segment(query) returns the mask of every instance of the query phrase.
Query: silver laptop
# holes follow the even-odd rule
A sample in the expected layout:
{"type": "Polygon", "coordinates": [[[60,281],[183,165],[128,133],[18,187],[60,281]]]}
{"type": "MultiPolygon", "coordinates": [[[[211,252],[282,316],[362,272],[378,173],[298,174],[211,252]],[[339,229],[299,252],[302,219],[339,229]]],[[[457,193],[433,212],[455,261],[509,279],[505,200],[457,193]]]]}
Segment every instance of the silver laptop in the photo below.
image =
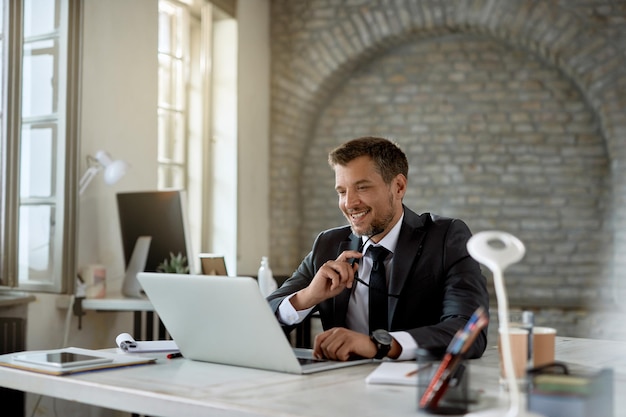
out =
{"type": "Polygon", "coordinates": [[[372,359],[361,359],[344,362],[314,359],[310,349],[293,349],[266,300],[261,294],[256,280],[249,277],[234,277],[199,275],[186,275],[142,272],[137,275],[138,279],[160,318],[185,358],[195,360],[298,374],[310,373],[368,362],[372,359]]]}

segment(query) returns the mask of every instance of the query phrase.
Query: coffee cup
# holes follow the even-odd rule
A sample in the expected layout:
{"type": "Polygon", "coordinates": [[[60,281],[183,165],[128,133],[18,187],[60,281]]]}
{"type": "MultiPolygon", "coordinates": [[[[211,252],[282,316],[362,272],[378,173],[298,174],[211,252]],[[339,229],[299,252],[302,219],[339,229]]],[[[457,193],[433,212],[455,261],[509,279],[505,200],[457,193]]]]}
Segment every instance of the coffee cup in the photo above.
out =
{"type": "Polygon", "coordinates": [[[532,329],[533,345],[531,357],[533,366],[537,367],[548,364],[553,363],[555,359],[555,349],[556,329],[548,327],[535,327],[532,329]]]}

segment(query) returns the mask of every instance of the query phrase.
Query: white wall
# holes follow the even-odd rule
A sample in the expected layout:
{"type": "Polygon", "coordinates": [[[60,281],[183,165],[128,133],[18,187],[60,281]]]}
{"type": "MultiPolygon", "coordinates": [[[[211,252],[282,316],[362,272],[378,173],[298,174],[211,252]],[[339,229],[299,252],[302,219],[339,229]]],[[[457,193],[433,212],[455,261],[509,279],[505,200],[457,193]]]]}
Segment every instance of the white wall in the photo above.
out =
{"type": "MultiPolygon", "coordinates": [[[[124,159],[132,165],[130,173],[115,186],[105,186],[101,175],[94,180],[79,200],[79,217],[78,259],[79,267],[91,263],[103,263],[107,268],[107,284],[114,289],[120,287],[123,268],[123,260],[114,194],[119,191],[147,189],[156,187],[156,116],[157,60],[156,54],[157,36],[157,3],[152,0],[109,0],[105,2],[97,0],[84,0],[84,27],[81,100],[81,154],[83,170],[87,154],[93,154],[100,149],[108,150],[114,157],[124,159]]],[[[57,348],[58,312],[54,304],[56,296],[37,294],[38,301],[32,304],[29,316],[28,348],[57,348]]],[[[97,342],[89,332],[91,327],[83,323],[85,328],[82,332],[72,331],[70,344],[87,347],[95,344],[110,345],[114,339],[106,337],[104,329],[97,330],[97,342]]]]}
{"type": "Polygon", "coordinates": [[[238,132],[239,136],[238,157],[238,273],[242,275],[256,275],[262,256],[270,256],[269,237],[269,179],[270,79],[269,7],[269,1],[244,0],[238,2],[237,16],[239,32],[238,70],[239,74],[238,89],[238,132]]]}
{"type": "MultiPolygon", "coordinates": [[[[115,192],[156,188],[157,115],[156,111],[157,89],[157,40],[158,6],[156,0],[84,0],[84,27],[82,71],[80,140],[81,172],[85,169],[86,155],[93,154],[100,149],[108,150],[113,157],[127,160],[131,165],[130,173],[113,187],[106,186],[99,175],[80,198],[79,206],[78,267],[95,262],[107,266],[107,284],[111,289],[120,288],[123,269],[123,259],[115,199],[115,192]]],[[[47,294],[36,294],[37,300],[29,305],[27,340],[27,349],[59,348],[64,340],[66,311],[56,307],[56,300],[63,297],[47,294]]],[[[102,313],[91,311],[82,319],[82,330],[78,330],[78,320],[73,316],[67,345],[89,348],[113,347],[116,334],[132,329],[132,313],[102,313]]],[[[109,411],[94,409],[73,403],[45,399],[40,403],[37,415],[54,415],[54,408],[63,416],[113,415],[109,411]]],[[[29,394],[27,414],[31,414],[34,398],[29,394]]]]}
{"type": "MultiPolygon", "coordinates": [[[[112,293],[120,290],[124,265],[115,198],[115,192],[154,189],[157,183],[157,40],[158,4],[156,0],[84,0],[84,27],[81,104],[81,170],[85,170],[85,156],[102,149],[131,164],[131,170],[117,185],[105,186],[100,175],[93,181],[79,202],[78,267],[93,263],[103,263],[107,269],[107,286],[112,293]]],[[[269,254],[269,155],[269,2],[265,0],[239,1],[238,29],[239,33],[237,123],[239,160],[237,171],[238,180],[238,273],[256,274],[261,256],[269,254]]],[[[65,327],[66,311],[56,307],[57,300],[65,297],[47,294],[36,294],[37,300],[29,305],[27,349],[57,348],[62,344],[65,327]]],[[[132,313],[102,313],[91,311],[82,319],[82,330],[78,330],[78,319],[72,316],[68,345],[89,348],[113,347],[116,334],[132,329],[132,313]]],[[[43,399],[36,415],[53,415],[54,408],[63,415],[112,415],[109,411],[87,408],[76,404],[43,399]]],[[[29,396],[29,405],[34,404],[33,396],[29,396]]]]}

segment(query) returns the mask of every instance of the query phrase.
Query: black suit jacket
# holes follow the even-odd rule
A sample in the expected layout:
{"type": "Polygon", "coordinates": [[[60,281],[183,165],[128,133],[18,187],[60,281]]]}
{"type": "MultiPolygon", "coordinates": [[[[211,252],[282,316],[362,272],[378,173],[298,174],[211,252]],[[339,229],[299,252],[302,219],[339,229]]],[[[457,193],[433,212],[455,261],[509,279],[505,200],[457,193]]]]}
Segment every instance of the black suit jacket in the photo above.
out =
{"type": "MultiPolygon", "coordinates": [[[[457,331],[463,327],[474,311],[481,305],[488,312],[489,302],[485,278],[482,274],[479,265],[467,252],[466,244],[471,234],[464,221],[427,214],[418,215],[404,206],[404,216],[395,252],[389,282],[389,308],[390,331],[405,331],[410,333],[420,347],[446,348],[457,331]]],[[[351,232],[349,225],[324,231],[318,235],[311,250],[294,273],[281,287],[268,297],[271,307],[276,311],[284,298],[309,285],[318,269],[327,261],[336,259],[339,254],[348,249],[358,249],[360,239],[351,232]]],[[[335,297],[324,301],[317,306],[324,330],[336,327],[344,327],[351,289],[347,289],[335,297]]],[[[480,357],[486,348],[487,332],[485,327],[467,354],[468,358],[480,357]]],[[[285,326],[287,332],[296,326],[285,326]]]]}

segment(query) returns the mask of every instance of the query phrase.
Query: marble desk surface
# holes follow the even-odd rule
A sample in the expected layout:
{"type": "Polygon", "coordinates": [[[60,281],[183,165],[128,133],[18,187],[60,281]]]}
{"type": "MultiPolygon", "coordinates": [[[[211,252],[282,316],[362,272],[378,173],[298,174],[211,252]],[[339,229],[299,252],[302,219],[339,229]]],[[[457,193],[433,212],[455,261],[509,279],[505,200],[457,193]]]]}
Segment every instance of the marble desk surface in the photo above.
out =
{"type": "MultiPolygon", "coordinates": [[[[303,376],[177,359],[170,360],[160,356],[156,364],[93,372],[60,377],[0,367],[0,386],[105,407],[154,416],[217,416],[232,417],[255,416],[320,417],[349,414],[362,417],[399,416],[416,416],[417,412],[417,392],[415,386],[371,385],[365,383],[365,377],[378,365],[373,363],[303,376]]],[[[615,371],[614,389],[616,417],[626,417],[626,342],[557,337],[556,359],[567,363],[573,371],[612,367],[615,371]]],[[[471,411],[495,407],[507,408],[508,395],[499,385],[499,362],[497,349],[491,344],[481,359],[469,361],[471,377],[470,389],[481,389],[480,401],[471,411]]]]}

